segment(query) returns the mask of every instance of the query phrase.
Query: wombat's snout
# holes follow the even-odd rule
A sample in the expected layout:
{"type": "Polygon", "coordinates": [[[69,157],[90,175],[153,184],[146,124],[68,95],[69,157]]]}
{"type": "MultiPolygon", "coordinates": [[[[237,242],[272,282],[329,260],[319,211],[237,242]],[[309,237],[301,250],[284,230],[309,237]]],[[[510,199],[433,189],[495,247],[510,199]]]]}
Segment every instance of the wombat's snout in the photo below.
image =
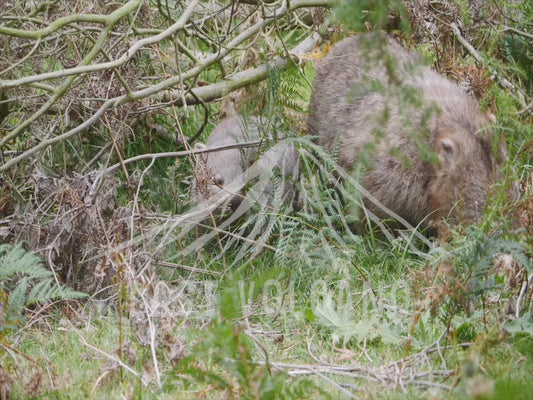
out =
{"type": "MultiPolygon", "coordinates": [[[[270,207],[274,202],[276,194],[280,194],[281,200],[293,201],[294,188],[289,182],[283,182],[277,191],[270,180],[275,176],[274,171],[279,170],[281,177],[291,177],[292,183],[298,179],[299,155],[294,145],[288,143],[280,142],[260,153],[258,148],[234,149],[228,149],[221,151],[206,151],[201,160],[206,166],[207,173],[205,177],[195,174],[196,186],[205,191],[195,190],[200,194],[199,199],[217,208],[220,214],[224,215],[230,212],[237,212],[241,216],[247,213],[253,204],[270,207]]],[[[265,129],[270,126],[271,122],[258,117],[253,117],[247,122],[240,115],[234,115],[219,122],[209,137],[206,145],[197,142],[194,148],[206,150],[219,148],[220,146],[233,145],[243,142],[260,139],[264,136],[274,139],[265,129]]]]}
{"type": "Polygon", "coordinates": [[[232,211],[233,212],[235,212],[237,208],[238,208],[242,201],[242,197],[238,195],[236,195],[231,198],[228,204],[232,211]]]}
{"type": "MultiPolygon", "coordinates": [[[[231,210],[233,212],[235,212],[237,208],[238,208],[242,201],[242,196],[238,194],[233,196],[228,200],[227,205],[231,210]]],[[[214,180],[214,184],[219,188],[223,190],[224,190],[224,186],[225,180],[220,174],[216,174],[214,180]]]]}

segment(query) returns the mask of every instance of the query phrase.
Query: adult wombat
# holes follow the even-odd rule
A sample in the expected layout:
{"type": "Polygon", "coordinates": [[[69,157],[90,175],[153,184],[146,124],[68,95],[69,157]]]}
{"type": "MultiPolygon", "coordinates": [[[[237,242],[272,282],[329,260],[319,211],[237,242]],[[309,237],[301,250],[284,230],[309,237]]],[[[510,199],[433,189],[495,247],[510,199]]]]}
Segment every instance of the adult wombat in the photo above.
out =
{"type": "MultiPolygon", "coordinates": [[[[209,172],[207,181],[200,182],[196,178],[195,189],[198,193],[197,202],[205,202],[212,198],[224,196],[227,200],[224,204],[234,211],[240,206],[246,194],[253,194],[254,200],[259,202],[263,205],[271,205],[277,193],[281,200],[291,201],[294,195],[293,183],[298,177],[299,162],[298,153],[293,145],[282,141],[263,151],[267,146],[267,142],[273,140],[272,135],[265,131],[270,129],[268,121],[255,117],[245,119],[238,115],[233,115],[221,121],[210,135],[206,144],[198,143],[195,147],[199,149],[213,149],[221,146],[253,141],[262,140],[261,145],[239,149],[230,149],[206,153],[201,157],[205,167],[209,172]],[[281,179],[274,179],[277,172],[281,179]]],[[[246,207],[251,207],[247,202],[246,207]]]]}
{"type": "MultiPolygon", "coordinates": [[[[413,225],[425,227],[448,216],[452,222],[479,221],[485,206],[489,186],[499,175],[499,170],[507,155],[503,140],[497,157],[493,156],[491,135],[488,126],[491,122],[490,116],[479,111],[476,101],[455,84],[423,65],[419,56],[407,51],[392,39],[382,34],[348,37],[336,44],[322,60],[317,63],[308,124],[311,133],[318,136],[318,143],[338,153],[339,165],[353,171],[356,163],[362,162],[363,174],[362,184],[380,203],[413,225]]],[[[391,217],[366,198],[365,205],[380,218],[391,217]]]]}

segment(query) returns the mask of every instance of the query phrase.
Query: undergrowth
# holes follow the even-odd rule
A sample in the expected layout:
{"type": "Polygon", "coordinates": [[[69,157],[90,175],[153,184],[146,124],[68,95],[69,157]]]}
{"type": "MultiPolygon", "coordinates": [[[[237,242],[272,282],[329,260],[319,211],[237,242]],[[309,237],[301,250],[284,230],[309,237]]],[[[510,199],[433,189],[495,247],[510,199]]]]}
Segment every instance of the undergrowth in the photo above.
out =
{"type": "Polygon", "coordinates": [[[21,245],[13,246],[4,243],[0,248],[0,344],[9,344],[10,336],[16,333],[19,328],[24,325],[24,316],[26,309],[41,304],[56,300],[81,299],[87,297],[87,294],[81,293],[59,283],[55,274],[44,266],[43,260],[31,252],[26,251],[21,245]]]}

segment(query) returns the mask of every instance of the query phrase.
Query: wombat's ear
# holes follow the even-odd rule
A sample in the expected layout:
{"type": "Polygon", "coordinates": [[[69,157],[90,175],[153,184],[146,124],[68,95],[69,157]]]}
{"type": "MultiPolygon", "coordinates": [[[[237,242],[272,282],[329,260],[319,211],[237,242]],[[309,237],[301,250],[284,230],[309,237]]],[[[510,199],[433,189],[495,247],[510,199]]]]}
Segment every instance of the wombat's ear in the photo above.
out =
{"type": "Polygon", "coordinates": [[[454,165],[457,158],[458,151],[457,144],[452,139],[448,138],[444,138],[438,140],[436,148],[436,152],[441,166],[450,166],[454,165]]]}
{"type": "MultiPolygon", "coordinates": [[[[196,142],[194,146],[194,150],[202,150],[207,148],[207,147],[204,143],[200,142],[196,142]]],[[[200,160],[202,160],[205,164],[207,161],[208,153],[203,153],[198,155],[200,160]]]]}

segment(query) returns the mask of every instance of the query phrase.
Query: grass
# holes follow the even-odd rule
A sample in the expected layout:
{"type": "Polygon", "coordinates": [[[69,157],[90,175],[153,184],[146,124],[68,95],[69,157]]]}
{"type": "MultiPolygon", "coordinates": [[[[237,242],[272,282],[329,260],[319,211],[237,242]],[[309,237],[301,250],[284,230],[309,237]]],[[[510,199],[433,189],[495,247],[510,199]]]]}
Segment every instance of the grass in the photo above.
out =
{"type": "MultiPolygon", "coordinates": [[[[126,311],[121,319],[116,307],[94,300],[83,304],[71,302],[54,311],[38,310],[16,338],[16,346],[20,353],[5,352],[3,367],[19,378],[12,385],[12,398],[269,398],[293,398],[298,395],[343,398],[352,392],[359,398],[417,398],[431,396],[438,398],[502,398],[507,395],[524,396],[530,385],[527,372],[533,361],[533,341],[527,333],[509,334],[501,320],[504,301],[485,302],[470,298],[467,312],[463,306],[466,301],[447,286],[442,294],[433,284],[438,281],[439,257],[427,262],[405,251],[396,243],[379,245],[379,252],[366,241],[354,250],[354,259],[366,276],[365,280],[341,251],[336,250],[330,264],[310,266],[298,264],[289,269],[278,266],[272,252],[263,252],[245,268],[234,269],[217,278],[182,271],[173,275],[169,283],[154,281],[159,289],[140,284],[128,290],[126,311]],[[148,318],[155,327],[155,343],[150,342],[148,318]],[[128,368],[121,368],[117,359],[121,359],[128,368]],[[429,306],[436,301],[439,307],[429,306]]],[[[486,298],[505,294],[501,287],[484,291],[486,298]]],[[[457,280],[466,278],[458,272],[457,280]]]]}

